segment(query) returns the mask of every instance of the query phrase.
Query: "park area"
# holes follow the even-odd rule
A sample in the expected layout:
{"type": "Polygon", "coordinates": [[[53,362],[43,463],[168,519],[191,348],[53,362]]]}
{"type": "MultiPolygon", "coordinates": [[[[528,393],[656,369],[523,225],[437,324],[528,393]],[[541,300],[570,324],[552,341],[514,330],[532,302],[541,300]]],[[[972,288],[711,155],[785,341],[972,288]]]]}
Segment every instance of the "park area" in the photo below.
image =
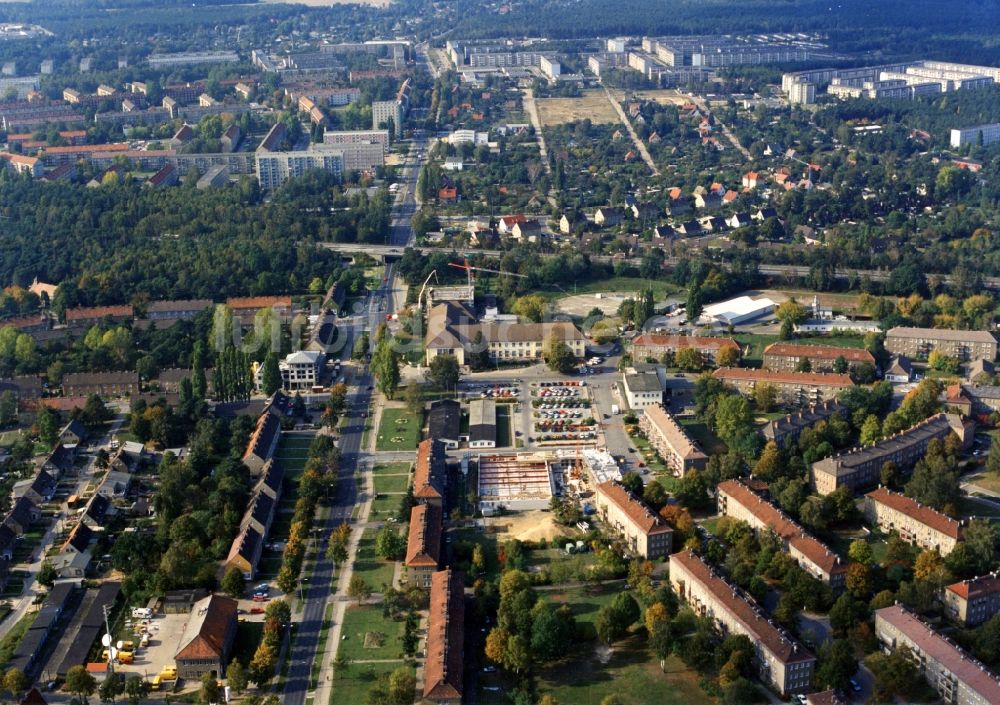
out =
{"type": "Polygon", "coordinates": [[[349,659],[353,662],[366,661],[378,661],[402,659],[403,655],[401,638],[404,632],[404,622],[384,617],[381,605],[365,605],[359,606],[355,604],[347,608],[342,628],[342,639],[339,646],[338,656],[349,659]]]}
{"type": "Polygon", "coordinates": [[[542,125],[558,125],[588,119],[593,123],[615,123],[619,121],[619,116],[607,98],[603,90],[585,90],[579,97],[563,98],[542,98],[536,99],[536,104],[542,125]]]}
{"type": "Polygon", "coordinates": [[[400,408],[383,408],[376,441],[376,451],[400,451],[415,450],[419,442],[422,423],[421,419],[406,409],[400,408]]]}
{"type": "Polygon", "coordinates": [[[377,557],[375,550],[376,531],[372,529],[366,529],[363,534],[358,546],[357,556],[354,565],[354,575],[362,577],[374,593],[382,590],[383,585],[391,585],[393,579],[395,563],[391,561],[385,561],[377,557]]]}

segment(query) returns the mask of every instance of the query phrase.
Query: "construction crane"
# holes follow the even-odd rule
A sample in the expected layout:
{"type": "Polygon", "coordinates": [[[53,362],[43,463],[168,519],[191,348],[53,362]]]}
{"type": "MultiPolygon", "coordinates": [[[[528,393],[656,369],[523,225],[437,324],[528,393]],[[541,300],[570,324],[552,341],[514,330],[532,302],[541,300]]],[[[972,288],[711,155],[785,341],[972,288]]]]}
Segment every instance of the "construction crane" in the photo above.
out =
{"type": "Polygon", "coordinates": [[[475,277],[472,271],[477,271],[524,278],[528,276],[515,273],[479,267],[470,265],[466,258],[462,264],[449,262],[449,266],[459,269],[463,269],[467,272],[469,289],[473,291],[475,283],[475,277]]]}
{"type": "Polygon", "coordinates": [[[432,270],[425,280],[418,295],[418,299],[417,304],[419,310],[423,311],[424,294],[426,289],[427,285],[432,277],[434,278],[436,282],[440,283],[437,275],[436,269],[432,270]]]}

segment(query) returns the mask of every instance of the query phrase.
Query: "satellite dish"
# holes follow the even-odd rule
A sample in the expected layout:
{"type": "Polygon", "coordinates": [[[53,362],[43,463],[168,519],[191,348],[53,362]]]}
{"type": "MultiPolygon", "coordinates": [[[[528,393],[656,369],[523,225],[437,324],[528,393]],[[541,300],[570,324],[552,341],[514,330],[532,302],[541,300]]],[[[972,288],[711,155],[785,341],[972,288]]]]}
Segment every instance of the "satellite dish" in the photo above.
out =
{"type": "Polygon", "coordinates": [[[106,633],[102,637],[101,643],[105,647],[111,646],[112,640],[112,636],[106,633]]]}
{"type": "Polygon", "coordinates": [[[116,645],[117,650],[121,650],[123,646],[123,641],[121,641],[119,640],[116,645]]]}

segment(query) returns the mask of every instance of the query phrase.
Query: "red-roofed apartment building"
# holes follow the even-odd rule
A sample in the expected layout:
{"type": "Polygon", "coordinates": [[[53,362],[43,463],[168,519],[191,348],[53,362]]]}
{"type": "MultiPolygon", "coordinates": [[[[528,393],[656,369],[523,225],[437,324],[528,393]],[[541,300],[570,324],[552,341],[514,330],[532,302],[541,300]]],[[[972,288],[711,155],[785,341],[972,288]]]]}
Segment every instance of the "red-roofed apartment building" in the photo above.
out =
{"type": "Polygon", "coordinates": [[[437,571],[440,559],[440,548],[442,528],[442,512],[440,507],[430,504],[419,504],[412,508],[408,533],[407,549],[404,564],[407,570],[406,583],[425,589],[431,587],[431,576],[437,571]]]}
{"type": "Polygon", "coordinates": [[[943,557],[952,551],[962,538],[963,530],[962,523],[914,500],[901,494],[892,492],[884,487],[879,488],[865,495],[864,512],[867,519],[876,524],[884,531],[896,531],[903,540],[926,549],[936,549],[943,557]]]}
{"type": "Polygon", "coordinates": [[[448,569],[434,573],[431,579],[424,674],[423,697],[425,701],[439,705],[461,705],[463,692],[464,648],[464,585],[460,574],[448,569]]]}
{"type": "Polygon", "coordinates": [[[811,575],[829,584],[835,590],[844,586],[848,563],[829,548],[806,532],[779,509],[738,480],[728,480],[719,484],[717,490],[718,513],[746,522],[755,530],[773,530],[782,541],[785,548],[798,565],[811,575]]]}
{"type": "Polygon", "coordinates": [[[207,673],[220,678],[224,673],[237,631],[237,602],[230,598],[217,595],[212,595],[195,603],[189,616],[183,632],[175,658],[178,678],[197,680],[207,673]]]}
{"type": "Polygon", "coordinates": [[[765,348],[763,355],[763,366],[766,370],[795,372],[802,360],[809,359],[812,372],[833,372],[836,360],[842,357],[848,365],[861,364],[875,365],[875,360],[871,353],[864,349],[817,345],[808,345],[780,342],[776,342],[765,348]]]}
{"type": "Polygon", "coordinates": [[[740,590],[717,575],[714,569],[693,553],[683,552],[671,556],[669,569],[670,581],[675,591],[697,614],[709,617],[725,633],[747,636],[756,647],[754,662],[760,679],[771,686],[783,696],[808,689],[817,659],[787,633],[771,621],[763,609],[748,601],[740,590]]]}
{"type": "Polygon", "coordinates": [[[946,612],[951,618],[967,627],[974,627],[985,622],[1000,611],[1000,573],[995,572],[975,578],[961,581],[947,586],[943,592],[943,600],[946,612]]]}
{"type": "Polygon", "coordinates": [[[620,534],[631,551],[647,559],[652,559],[669,555],[671,551],[673,530],[664,519],[622,485],[614,480],[597,485],[595,496],[598,515],[608,528],[620,534]]]}

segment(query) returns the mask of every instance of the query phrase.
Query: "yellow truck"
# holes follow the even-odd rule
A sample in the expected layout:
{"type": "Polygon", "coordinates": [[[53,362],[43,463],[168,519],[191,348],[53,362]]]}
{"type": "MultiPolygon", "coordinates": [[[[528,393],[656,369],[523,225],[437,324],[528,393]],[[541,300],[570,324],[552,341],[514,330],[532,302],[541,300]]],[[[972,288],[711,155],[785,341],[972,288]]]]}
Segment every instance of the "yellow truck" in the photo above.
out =
{"type": "Polygon", "coordinates": [[[172,681],[177,679],[177,672],[176,667],[164,667],[159,674],[160,681],[172,681]]]}

